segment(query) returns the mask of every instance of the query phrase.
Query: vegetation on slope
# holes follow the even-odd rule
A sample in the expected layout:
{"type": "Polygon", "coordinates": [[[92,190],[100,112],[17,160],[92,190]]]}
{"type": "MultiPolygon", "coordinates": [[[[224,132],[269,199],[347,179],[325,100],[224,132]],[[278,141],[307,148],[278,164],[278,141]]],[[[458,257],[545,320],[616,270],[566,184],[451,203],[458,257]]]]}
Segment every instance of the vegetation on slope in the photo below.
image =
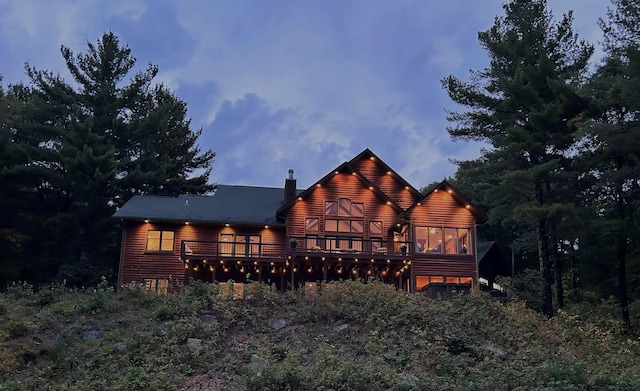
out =
{"type": "Polygon", "coordinates": [[[104,283],[89,291],[73,292],[59,284],[36,292],[30,285],[12,284],[0,297],[0,390],[193,390],[452,390],[640,390],[640,338],[621,331],[613,303],[588,308],[581,304],[580,313],[562,312],[549,321],[516,300],[504,304],[481,293],[434,300],[397,291],[391,286],[378,283],[345,282],[323,286],[319,295],[300,292],[278,294],[265,285],[253,284],[250,296],[239,301],[219,294],[220,284],[191,283],[180,295],[155,296],[134,285],[123,287],[117,294],[104,283]]]}

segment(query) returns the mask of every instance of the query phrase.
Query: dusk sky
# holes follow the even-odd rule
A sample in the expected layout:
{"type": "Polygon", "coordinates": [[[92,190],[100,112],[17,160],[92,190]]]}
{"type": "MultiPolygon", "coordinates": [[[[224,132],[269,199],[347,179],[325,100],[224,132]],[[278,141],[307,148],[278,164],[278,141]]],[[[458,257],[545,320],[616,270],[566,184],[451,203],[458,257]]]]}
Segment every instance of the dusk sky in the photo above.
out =
{"type": "MultiPolygon", "coordinates": [[[[149,61],[160,66],[159,80],[187,102],[193,128],[204,129],[198,144],[217,153],[210,179],[215,183],[282,187],[289,168],[294,168],[299,187],[304,188],[367,147],[417,188],[455,173],[456,167],[450,160],[479,157],[480,148],[477,144],[451,140],[447,132],[446,109],[456,109],[439,82],[450,73],[466,80],[470,69],[483,69],[489,58],[477,42],[477,32],[490,29],[496,16],[503,15],[502,0],[274,0],[270,1],[200,0],[0,0],[0,73],[4,84],[27,80],[23,63],[58,73],[71,82],[59,49],[62,44],[77,52],[86,51],[86,41],[95,42],[105,31],[113,31],[138,60],[137,68],[144,68],[149,61]]],[[[609,0],[548,0],[555,18],[573,8],[574,26],[581,37],[595,44],[602,38],[596,20],[606,15],[609,0]]]]}

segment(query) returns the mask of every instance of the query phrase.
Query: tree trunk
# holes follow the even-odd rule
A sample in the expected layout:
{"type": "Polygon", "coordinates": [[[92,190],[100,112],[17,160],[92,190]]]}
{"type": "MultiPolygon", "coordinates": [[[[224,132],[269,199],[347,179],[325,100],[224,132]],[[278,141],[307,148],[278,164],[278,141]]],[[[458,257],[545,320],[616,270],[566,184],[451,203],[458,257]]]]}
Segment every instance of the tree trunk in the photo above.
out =
{"type": "Polygon", "coordinates": [[[554,234],[552,235],[552,239],[553,248],[549,249],[551,260],[553,265],[554,277],[555,290],[556,294],[557,308],[563,308],[564,306],[563,275],[563,270],[562,259],[558,252],[558,241],[554,234]]]}
{"type": "Polygon", "coordinates": [[[626,285],[626,248],[627,236],[624,203],[624,191],[621,184],[617,188],[618,193],[617,202],[618,216],[621,224],[616,245],[616,256],[618,260],[618,274],[619,296],[622,320],[625,328],[628,332],[631,328],[631,326],[626,285]]]}
{"type": "Polygon", "coordinates": [[[551,269],[551,265],[548,248],[548,238],[546,230],[546,222],[542,219],[538,222],[537,235],[539,258],[541,275],[542,291],[543,313],[547,318],[551,318],[553,315],[552,289],[551,288],[552,282],[551,269]]]}

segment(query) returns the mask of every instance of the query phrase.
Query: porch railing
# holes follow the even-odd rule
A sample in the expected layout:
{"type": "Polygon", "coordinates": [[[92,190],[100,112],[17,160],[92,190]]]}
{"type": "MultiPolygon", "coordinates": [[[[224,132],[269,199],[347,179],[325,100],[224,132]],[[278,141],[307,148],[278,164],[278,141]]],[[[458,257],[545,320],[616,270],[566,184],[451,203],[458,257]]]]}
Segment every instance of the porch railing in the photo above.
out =
{"type": "Polygon", "coordinates": [[[369,256],[384,255],[402,256],[412,254],[413,248],[413,243],[405,241],[387,241],[364,239],[357,237],[328,237],[324,238],[306,237],[288,237],[289,247],[288,251],[294,253],[304,252],[313,253],[317,252],[321,253],[336,254],[360,254],[369,256]]]}
{"type": "Polygon", "coordinates": [[[197,258],[222,258],[226,257],[241,258],[256,258],[275,259],[284,258],[284,245],[275,243],[232,242],[224,241],[182,240],[181,245],[181,255],[183,259],[196,257],[197,258]]]}
{"type": "Polygon", "coordinates": [[[400,241],[386,242],[378,240],[366,240],[359,238],[348,238],[344,237],[332,238],[289,237],[286,242],[286,246],[280,243],[264,243],[242,242],[190,240],[181,240],[181,255],[182,259],[195,258],[207,259],[212,258],[237,258],[274,259],[284,259],[285,255],[305,253],[321,255],[322,254],[353,256],[361,255],[374,257],[397,256],[404,256],[412,254],[413,248],[413,243],[400,241]]]}

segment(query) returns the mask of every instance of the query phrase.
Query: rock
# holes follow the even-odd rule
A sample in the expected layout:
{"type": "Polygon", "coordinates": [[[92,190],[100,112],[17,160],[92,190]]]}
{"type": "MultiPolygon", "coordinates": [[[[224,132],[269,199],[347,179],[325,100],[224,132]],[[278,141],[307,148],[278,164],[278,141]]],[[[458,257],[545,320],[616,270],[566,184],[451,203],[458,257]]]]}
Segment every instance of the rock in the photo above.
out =
{"type": "Polygon", "coordinates": [[[350,331],[350,325],[348,324],[344,324],[337,326],[333,329],[337,332],[342,334],[343,333],[349,333],[350,331]]]}
{"type": "Polygon", "coordinates": [[[383,353],[383,358],[388,361],[394,361],[395,358],[393,353],[391,352],[387,352],[383,353]]]}
{"type": "Polygon", "coordinates": [[[408,380],[415,383],[419,382],[420,380],[418,377],[412,374],[404,372],[403,372],[399,375],[406,380],[408,380]]]}
{"type": "Polygon", "coordinates": [[[41,319],[49,315],[50,314],[50,310],[47,308],[43,308],[39,310],[35,315],[38,319],[41,319]]]}
{"type": "Polygon", "coordinates": [[[200,353],[204,348],[203,340],[202,339],[194,338],[188,338],[187,341],[187,348],[192,352],[196,353],[200,353]]]}
{"type": "Polygon", "coordinates": [[[251,359],[249,364],[249,368],[255,373],[261,372],[265,370],[268,366],[268,361],[261,357],[255,354],[251,355],[251,359]]]}
{"type": "Polygon", "coordinates": [[[485,349],[496,356],[501,357],[507,354],[506,353],[503,349],[502,349],[491,344],[489,344],[485,346],[485,349]]]}
{"type": "Polygon", "coordinates": [[[284,319],[270,319],[268,323],[271,328],[277,331],[285,327],[286,327],[287,323],[284,319]]]}
{"type": "Polygon", "coordinates": [[[199,320],[204,323],[212,323],[217,322],[217,318],[213,315],[209,314],[203,314],[199,316],[199,320]]]}
{"type": "Polygon", "coordinates": [[[118,342],[113,344],[113,349],[119,352],[123,352],[126,351],[126,344],[122,342],[118,342]]]}
{"type": "Polygon", "coordinates": [[[94,366],[94,361],[92,360],[86,360],[84,363],[84,367],[87,369],[92,369],[94,366]]]}
{"type": "Polygon", "coordinates": [[[90,331],[86,331],[83,335],[83,339],[86,340],[94,340],[102,338],[104,334],[104,332],[99,330],[88,330],[90,331]]]}

